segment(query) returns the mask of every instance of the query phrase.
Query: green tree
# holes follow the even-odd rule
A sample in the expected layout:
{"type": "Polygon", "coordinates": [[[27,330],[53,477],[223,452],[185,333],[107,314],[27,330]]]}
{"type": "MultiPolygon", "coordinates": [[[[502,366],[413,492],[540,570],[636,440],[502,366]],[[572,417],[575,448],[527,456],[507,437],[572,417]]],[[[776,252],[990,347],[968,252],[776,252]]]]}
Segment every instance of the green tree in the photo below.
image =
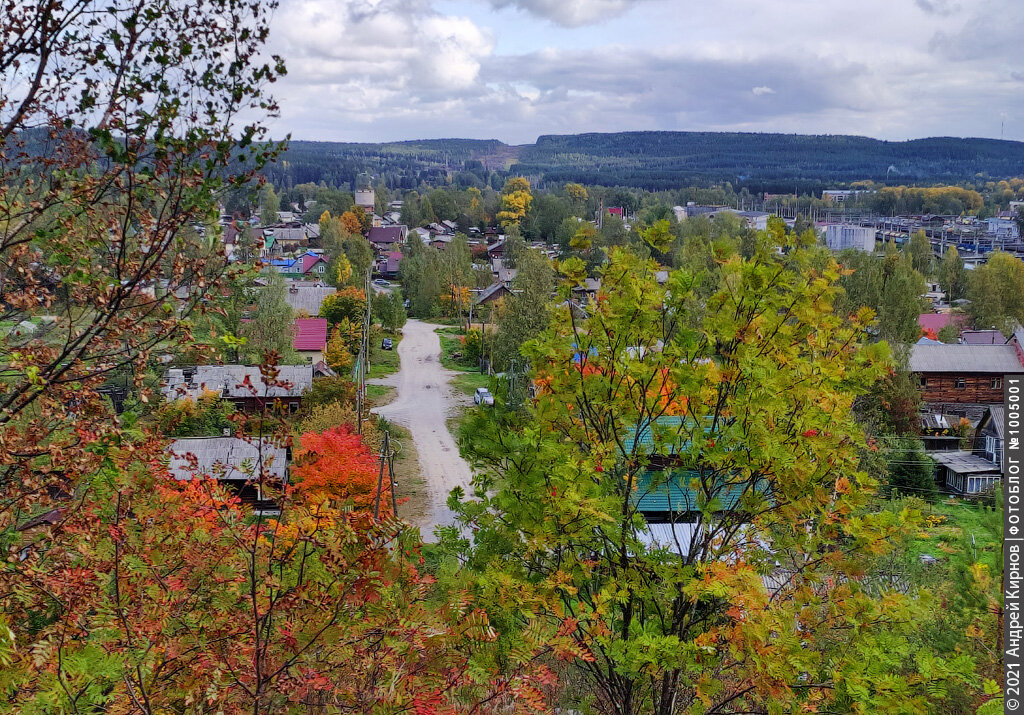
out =
{"type": "Polygon", "coordinates": [[[919,273],[926,278],[932,275],[934,260],[934,253],[930,242],[927,236],[923,230],[917,230],[911,237],[907,249],[911,258],[912,267],[919,273]]]}
{"type": "Polygon", "coordinates": [[[1013,331],[1015,324],[1024,323],[1024,263],[1014,255],[1001,252],[995,252],[989,255],[988,261],[971,272],[968,282],[967,296],[971,301],[969,311],[976,328],[996,327],[1008,335],[1013,331]]]}
{"type": "Polygon", "coordinates": [[[938,340],[944,343],[951,344],[958,343],[960,335],[960,330],[958,326],[952,322],[941,328],[936,337],[938,340]]]}
{"type": "Polygon", "coordinates": [[[260,220],[262,225],[271,225],[277,223],[277,213],[280,209],[280,200],[274,189],[273,185],[268,183],[261,186],[259,199],[260,211],[260,220]]]}
{"type": "Polygon", "coordinates": [[[404,300],[401,290],[394,287],[390,292],[374,295],[372,307],[375,320],[388,332],[395,333],[403,327],[407,319],[406,310],[404,306],[404,300]]]}
{"type": "Polygon", "coordinates": [[[488,356],[496,370],[506,370],[514,360],[522,366],[523,358],[520,349],[525,342],[540,335],[548,323],[547,306],[551,300],[555,285],[554,269],[547,257],[533,248],[522,251],[517,274],[511,285],[513,294],[504,299],[504,308],[497,320],[497,332],[491,339],[492,344],[488,356]]]}
{"type": "Polygon", "coordinates": [[[274,352],[279,356],[279,363],[286,364],[294,358],[292,325],[294,321],[293,309],[287,304],[287,289],[283,278],[280,273],[270,267],[261,271],[261,278],[266,282],[264,286],[255,291],[255,298],[252,311],[248,320],[241,328],[240,333],[245,339],[244,349],[249,358],[255,362],[262,362],[269,353],[274,352]]]}
{"type": "Polygon", "coordinates": [[[882,339],[892,342],[907,344],[915,342],[920,336],[919,317],[926,305],[921,297],[926,288],[924,278],[913,268],[910,258],[890,245],[881,259],[863,251],[844,251],[838,259],[850,273],[841,277],[840,284],[845,292],[845,298],[839,301],[838,308],[845,312],[855,312],[862,307],[867,307],[876,312],[878,319],[878,334],[882,339]]]}
{"type": "Polygon", "coordinates": [[[939,285],[946,294],[947,300],[951,303],[966,296],[968,280],[968,274],[956,246],[948,246],[939,263],[937,274],[939,285]]]}
{"type": "Polygon", "coordinates": [[[886,456],[888,467],[888,484],[894,490],[905,495],[915,496],[932,501],[938,499],[938,491],[935,481],[935,464],[928,456],[920,439],[905,438],[890,442],[890,447],[886,456]]]}
{"type": "Polygon", "coordinates": [[[856,555],[886,552],[893,538],[913,526],[909,514],[871,513],[867,509],[876,481],[858,467],[864,440],[849,407],[888,367],[886,345],[864,343],[870,311],[849,316],[832,310],[839,270],[834,262],[812,270],[818,252],[787,242],[788,255],[777,258],[767,240],[749,261],[735,255],[724,262],[709,299],[694,293],[700,276],[677,269],[663,287],[655,280],[659,265],[613,249],[602,275],[602,298],[585,319],[559,308],[547,330],[523,348],[533,367],[538,396],[524,419],[490,411],[463,425],[464,443],[481,465],[471,501],[454,492],[460,527],[474,532],[470,543],[454,528],[442,532],[443,548],[455,553],[504,629],[502,637],[514,652],[519,636],[537,631],[569,634],[586,655],[572,661],[576,703],[607,713],[790,712],[811,708],[856,712],[913,712],[941,699],[945,684],[973,677],[969,660],[936,658],[912,644],[917,616],[928,604],[885,583],[860,580],[856,555]],[[676,537],[653,542],[643,513],[656,512],[676,529],[676,537]]]}

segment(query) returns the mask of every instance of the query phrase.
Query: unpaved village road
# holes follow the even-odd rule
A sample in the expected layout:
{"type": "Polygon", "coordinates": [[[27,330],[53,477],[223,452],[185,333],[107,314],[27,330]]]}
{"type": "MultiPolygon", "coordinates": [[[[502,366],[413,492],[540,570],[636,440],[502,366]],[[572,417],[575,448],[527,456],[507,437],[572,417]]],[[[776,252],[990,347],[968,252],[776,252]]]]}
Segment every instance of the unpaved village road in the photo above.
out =
{"type": "Polygon", "coordinates": [[[398,346],[400,370],[388,377],[367,381],[376,384],[397,387],[397,398],[389,404],[373,409],[375,413],[408,429],[418,452],[421,473],[427,486],[430,502],[421,521],[417,524],[425,541],[435,542],[434,527],[453,523],[453,513],[445,506],[449,493],[457,485],[469,490],[471,471],[467,462],[461,458],[457,445],[447,426],[447,418],[457,410],[464,409],[469,402],[468,398],[454,392],[447,382],[456,373],[443,367],[440,360],[441,352],[440,339],[434,331],[441,326],[409,319],[403,329],[403,337],[398,346]]]}

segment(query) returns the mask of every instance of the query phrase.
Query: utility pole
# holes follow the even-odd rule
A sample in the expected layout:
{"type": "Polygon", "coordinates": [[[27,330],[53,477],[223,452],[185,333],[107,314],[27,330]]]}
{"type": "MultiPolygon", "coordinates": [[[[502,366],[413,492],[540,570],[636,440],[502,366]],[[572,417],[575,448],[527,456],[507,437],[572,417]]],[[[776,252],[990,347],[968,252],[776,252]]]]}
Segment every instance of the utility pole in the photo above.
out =
{"type": "Polygon", "coordinates": [[[366,376],[369,365],[369,334],[371,322],[371,297],[372,285],[371,281],[372,263],[366,272],[365,284],[366,312],[364,316],[359,354],[356,360],[356,373],[357,393],[356,397],[357,407],[357,434],[361,434],[366,394],[366,376]]]}
{"type": "Polygon", "coordinates": [[[388,480],[394,516],[397,516],[397,503],[396,488],[397,484],[394,478],[394,458],[395,452],[391,447],[389,431],[384,430],[384,439],[379,456],[379,473],[374,508],[374,518],[379,520],[380,504],[383,488],[385,470],[388,474],[388,480]]]}

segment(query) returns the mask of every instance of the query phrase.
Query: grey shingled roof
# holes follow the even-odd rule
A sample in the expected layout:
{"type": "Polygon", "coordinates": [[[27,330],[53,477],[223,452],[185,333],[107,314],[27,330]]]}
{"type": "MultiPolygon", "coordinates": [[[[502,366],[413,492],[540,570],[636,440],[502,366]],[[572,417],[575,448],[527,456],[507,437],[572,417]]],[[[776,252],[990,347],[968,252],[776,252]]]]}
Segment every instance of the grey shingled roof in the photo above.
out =
{"type": "Polygon", "coordinates": [[[946,372],[951,373],[981,373],[1001,374],[1021,372],[1022,368],[1013,345],[965,345],[957,344],[929,345],[916,344],[912,346],[909,364],[911,372],[920,373],[946,372]]]}
{"type": "Polygon", "coordinates": [[[204,390],[216,392],[225,397],[243,398],[248,397],[297,397],[312,386],[313,369],[312,365],[301,365],[279,366],[276,381],[291,383],[291,388],[277,387],[268,388],[264,383],[258,366],[230,365],[196,366],[191,380],[185,383],[183,371],[179,369],[168,370],[162,390],[165,399],[172,400],[184,397],[199,398],[204,390]],[[251,390],[247,385],[252,385],[256,391],[251,390]]]}
{"type": "Polygon", "coordinates": [[[203,438],[185,438],[176,440],[167,448],[170,455],[169,468],[175,479],[182,480],[205,476],[223,480],[241,480],[258,479],[262,473],[274,479],[285,481],[287,474],[287,452],[285,448],[276,446],[265,440],[255,443],[234,437],[207,437],[203,438]],[[196,461],[195,466],[191,466],[188,454],[194,456],[196,461]]]}
{"type": "Polygon", "coordinates": [[[327,296],[336,293],[335,287],[289,286],[286,295],[286,300],[289,306],[296,312],[305,311],[309,316],[314,317],[318,315],[323,301],[327,296]]]}

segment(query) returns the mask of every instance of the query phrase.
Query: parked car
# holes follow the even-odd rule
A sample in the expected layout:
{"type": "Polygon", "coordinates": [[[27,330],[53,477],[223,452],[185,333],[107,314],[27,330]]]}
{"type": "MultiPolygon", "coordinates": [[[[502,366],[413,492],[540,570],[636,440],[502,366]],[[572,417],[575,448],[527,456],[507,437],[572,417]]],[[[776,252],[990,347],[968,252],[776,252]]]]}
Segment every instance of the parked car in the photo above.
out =
{"type": "Polygon", "coordinates": [[[480,387],[475,390],[474,400],[475,404],[479,405],[490,406],[494,406],[494,398],[487,388],[480,387]]]}
{"type": "Polygon", "coordinates": [[[393,342],[391,338],[384,338],[381,345],[382,349],[387,350],[393,350],[393,342]]]}
{"type": "Polygon", "coordinates": [[[384,279],[376,279],[372,282],[379,286],[387,287],[391,286],[390,282],[384,279]]]}

